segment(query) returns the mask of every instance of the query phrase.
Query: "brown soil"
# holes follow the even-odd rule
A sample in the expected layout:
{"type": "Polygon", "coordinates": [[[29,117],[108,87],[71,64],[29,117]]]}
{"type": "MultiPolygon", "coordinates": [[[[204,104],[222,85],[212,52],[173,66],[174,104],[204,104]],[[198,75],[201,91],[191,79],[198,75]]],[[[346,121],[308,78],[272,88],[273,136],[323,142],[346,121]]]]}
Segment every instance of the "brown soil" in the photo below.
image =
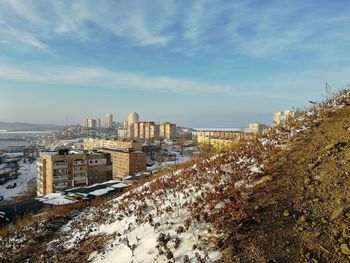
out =
{"type": "Polygon", "coordinates": [[[242,228],[240,241],[234,243],[226,253],[230,255],[230,262],[283,262],[350,262],[350,250],[346,249],[350,246],[350,130],[350,106],[346,106],[324,117],[321,123],[306,132],[295,137],[286,148],[277,154],[275,165],[265,172],[273,177],[272,182],[262,189],[256,190],[252,197],[251,202],[255,210],[254,217],[256,224],[249,224],[242,228]]]}

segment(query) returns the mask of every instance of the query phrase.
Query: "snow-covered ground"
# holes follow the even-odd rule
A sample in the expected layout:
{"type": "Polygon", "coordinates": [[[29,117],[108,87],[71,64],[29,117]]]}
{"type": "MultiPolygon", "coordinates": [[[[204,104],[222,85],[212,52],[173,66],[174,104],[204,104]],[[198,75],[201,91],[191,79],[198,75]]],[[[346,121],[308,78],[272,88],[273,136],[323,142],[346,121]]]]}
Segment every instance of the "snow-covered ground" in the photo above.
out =
{"type": "Polygon", "coordinates": [[[34,178],[36,178],[36,161],[31,164],[27,162],[28,163],[23,163],[23,161],[21,161],[18,163],[20,167],[19,171],[19,175],[17,179],[14,179],[9,181],[2,185],[0,185],[0,195],[3,195],[5,200],[12,198],[21,194],[27,191],[27,183],[34,178]],[[5,188],[9,185],[13,185],[15,182],[17,185],[15,188],[11,189],[7,189],[5,188]]]}

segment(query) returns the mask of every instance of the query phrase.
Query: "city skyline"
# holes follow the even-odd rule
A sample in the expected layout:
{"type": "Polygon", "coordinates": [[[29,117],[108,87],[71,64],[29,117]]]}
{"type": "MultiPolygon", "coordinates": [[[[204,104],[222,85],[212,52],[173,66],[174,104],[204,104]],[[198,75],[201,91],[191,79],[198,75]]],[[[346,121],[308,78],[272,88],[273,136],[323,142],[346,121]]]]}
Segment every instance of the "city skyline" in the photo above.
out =
{"type": "Polygon", "coordinates": [[[272,124],[272,113],[307,105],[309,100],[320,100],[325,92],[326,81],[335,90],[346,87],[350,73],[348,44],[350,40],[348,31],[350,4],[339,1],[295,1],[291,2],[263,1],[197,1],[190,4],[186,1],[131,1],[125,2],[103,1],[98,4],[92,1],[24,1],[6,0],[0,2],[0,90],[1,96],[0,121],[64,124],[68,115],[68,124],[80,123],[82,119],[112,113],[117,121],[124,121],[130,112],[137,111],[143,120],[170,121],[186,127],[244,127],[253,122],[272,124]]]}

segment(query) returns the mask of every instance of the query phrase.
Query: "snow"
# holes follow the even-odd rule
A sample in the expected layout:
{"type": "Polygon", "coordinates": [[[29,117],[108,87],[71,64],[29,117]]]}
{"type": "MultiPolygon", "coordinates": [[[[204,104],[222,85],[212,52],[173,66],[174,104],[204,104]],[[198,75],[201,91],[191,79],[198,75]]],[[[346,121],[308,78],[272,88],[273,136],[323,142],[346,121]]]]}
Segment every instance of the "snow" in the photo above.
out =
{"type": "Polygon", "coordinates": [[[90,195],[99,196],[105,195],[106,194],[111,191],[113,191],[116,189],[111,187],[106,187],[106,188],[95,190],[91,192],[89,192],[90,195]]]}
{"type": "Polygon", "coordinates": [[[120,183],[112,185],[111,186],[111,187],[119,189],[120,188],[125,188],[130,186],[130,185],[120,182],[120,183]]]}
{"type": "Polygon", "coordinates": [[[23,157],[23,153],[4,153],[3,155],[6,157],[12,158],[23,157]]]}
{"type": "Polygon", "coordinates": [[[18,173],[19,171],[19,174],[18,178],[9,181],[2,185],[0,185],[0,195],[4,195],[4,200],[7,200],[14,197],[19,195],[27,191],[27,183],[34,178],[36,178],[36,162],[31,163],[33,164],[27,163],[23,163],[23,161],[19,161],[18,163],[20,167],[18,173]],[[7,189],[5,188],[9,185],[13,185],[15,182],[17,185],[15,188],[11,189],[7,189]]]}
{"type": "Polygon", "coordinates": [[[73,203],[77,202],[76,200],[72,200],[67,198],[67,197],[60,193],[51,193],[44,196],[35,198],[37,200],[46,204],[59,205],[64,205],[73,203]]]}

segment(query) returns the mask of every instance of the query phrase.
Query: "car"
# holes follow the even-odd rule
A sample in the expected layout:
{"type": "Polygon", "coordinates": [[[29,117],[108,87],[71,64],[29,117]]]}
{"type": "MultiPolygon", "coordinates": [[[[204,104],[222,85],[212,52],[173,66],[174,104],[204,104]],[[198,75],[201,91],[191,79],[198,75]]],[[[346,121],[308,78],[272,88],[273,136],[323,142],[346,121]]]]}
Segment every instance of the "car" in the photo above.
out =
{"type": "Polygon", "coordinates": [[[6,189],[12,189],[16,187],[17,185],[17,183],[12,183],[14,184],[10,184],[6,186],[6,189]]]}

